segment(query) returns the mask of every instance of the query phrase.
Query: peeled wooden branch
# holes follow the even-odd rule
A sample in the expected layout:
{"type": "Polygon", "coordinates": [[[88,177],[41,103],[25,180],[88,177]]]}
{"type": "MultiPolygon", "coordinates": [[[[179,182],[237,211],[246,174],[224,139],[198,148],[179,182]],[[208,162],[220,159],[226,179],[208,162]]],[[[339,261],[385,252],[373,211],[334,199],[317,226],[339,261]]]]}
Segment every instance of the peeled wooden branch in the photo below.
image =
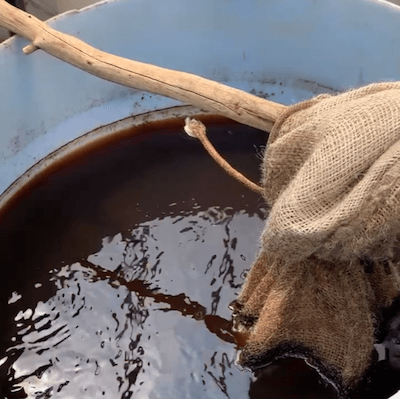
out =
{"type": "Polygon", "coordinates": [[[25,51],[29,53],[34,49],[32,45],[60,59],[94,75],[116,83],[137,89],[159,94],[191,104],[201,109],[218,114],[239,122],[268,132],[277,118],[286,106],[263,99],[242,91],[192,74],[163,68],[130,60],[98,50],[76,38],[57,31],[33,16],[10,5],[4,0],[0,0],[0,25],[32,42],[25,51]]]}

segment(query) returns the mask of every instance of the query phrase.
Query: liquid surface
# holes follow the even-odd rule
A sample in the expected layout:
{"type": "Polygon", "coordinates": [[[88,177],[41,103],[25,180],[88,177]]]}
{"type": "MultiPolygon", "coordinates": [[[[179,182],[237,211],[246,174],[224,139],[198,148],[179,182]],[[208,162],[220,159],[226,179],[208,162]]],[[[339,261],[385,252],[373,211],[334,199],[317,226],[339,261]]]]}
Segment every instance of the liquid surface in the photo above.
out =
{"type": "MultiPolygon", "coordinates": [[[[241,371],[235,366],[236,349],[230,327],[228,304],[236,298],[245,275],[255,257],[266,211],[261,199],[225,175],[204,152],[199,143],[167,132],[125,140],[98,151],[44,179],[38,187],[26,195],[0,222],[1,253],[5,278],[1,281],[2,309],[0,377],[3,395],[9,397],[64,398],[249,398],[249,388],[253,378],[250,373],[241,371]]],[[[238,126],[216,126],[207,132],[218,148],[232,164],[253,180],[258,181],[259,159],[257,155],[266,141],[265,133],[238,126]]]]}
{"type": "MultiPolygon", "coordinates": [[[[314,370],[298,359],[282,359],[252,374],[238,369],[235,364],[237,349],[231,330],[231,315],[227,305],[236,297],[258,250],[259,238],[267,212],[263,201],[224,173],[204,151],[198,142],[172,131],[170,123],[166,128],[153,134],[124,139],[60,167],[57,172],[47,176],[15,203],[0,221],[2,275],[0,285],[0,398],[16,399],[21,398],[137,398],[141,399],[220,398],[242,399],[337,398],[333,387],[326,385],[314,370]]],[[[207,124],[209,137],[225,158],[237,169],[254,181],[259,181],[260,154],[267,139],[265,133],[239,125],[213,125],[207,124]]],[[[392,375],[384,368],[372,372],[367,384],[353,398],[388,398],[397,391],[398,374],[392,375]]]]}
{"type": "Polygon", "coordinates": [[[19,331],[17,335],[18,342],[11,350],[23,352],[14,363],[15,377],[32,397],[42,397],[46,393],[62,398],[85,397],[201,398],[246,397],[250,375],[240,371],[234,366],[235,348],[229,342],[229,324],[223,325],[229,317],[227,306],[243,280],[241,274],[256,251],[256,236],[251,243],[245,232],[261,230],[262,224],[258,217],[237,213],[228,216],[225,211],[214,209],[184,217],[176,216],[151,221],[138,226],[124,239],[121,234],[103,239],[102,249],[85,260],[54,269],[50,278],[57,288],[56,295],[25,310],[21,309],[15,317],[19,331]],[[207,316],[212,326],[207,328],[207,316]]]}

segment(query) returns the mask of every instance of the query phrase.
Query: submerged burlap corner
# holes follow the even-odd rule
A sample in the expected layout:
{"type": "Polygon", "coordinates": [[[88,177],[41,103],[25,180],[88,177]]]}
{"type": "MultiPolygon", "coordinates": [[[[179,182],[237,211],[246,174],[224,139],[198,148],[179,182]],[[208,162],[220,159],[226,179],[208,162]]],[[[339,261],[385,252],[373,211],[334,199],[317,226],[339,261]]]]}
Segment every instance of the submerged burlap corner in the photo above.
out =
{"type": "Polygon", "coordinates": [[[262,236],[261,251],[251,269],[236,304],[234,319],[236,328],[249,336],[238,360],[240,364],[254,369],[270,363],[279,356],[298,356],[306,359],[337,387],[342,397],[356,385],[370,365],[376,325],[376,315],[380,308],[390,305],[399,292],[400,280],[397,263],[393,262],[392,255],[400,225],[400,83],[380,83],[335,96],[323,95],[290,107],[277,121],[270,135],[263,165],[264,198],[272,208],[262,236]]]}

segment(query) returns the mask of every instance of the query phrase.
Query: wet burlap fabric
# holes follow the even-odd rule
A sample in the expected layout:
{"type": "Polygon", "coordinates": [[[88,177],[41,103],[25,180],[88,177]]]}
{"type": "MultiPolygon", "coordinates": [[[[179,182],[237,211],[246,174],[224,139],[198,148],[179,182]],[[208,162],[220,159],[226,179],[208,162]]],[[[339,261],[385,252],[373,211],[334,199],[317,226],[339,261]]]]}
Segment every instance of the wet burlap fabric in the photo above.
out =
{"type": "Polygon", "coordinates": [[[253,370],[269,364],[276,358],[290,356],[303,358],[337,387],[340,396],[346,397],[355,387],[370,366],[378,313],[382,308],[390,305],[399,292],[400,282],[398,265],[393,258],[393,248],[397,246],[396,236],[400,229],[400,83],[379,83],[334,96],[325,95],[291,106],[279,117],[269,137],[263,164],[263,178],[264,198],[270,206],[270,213],[261,238],[261,248],[234,306],[234,327],[246,337],[246,342],[238,357],[238,363],[253,370]]]}

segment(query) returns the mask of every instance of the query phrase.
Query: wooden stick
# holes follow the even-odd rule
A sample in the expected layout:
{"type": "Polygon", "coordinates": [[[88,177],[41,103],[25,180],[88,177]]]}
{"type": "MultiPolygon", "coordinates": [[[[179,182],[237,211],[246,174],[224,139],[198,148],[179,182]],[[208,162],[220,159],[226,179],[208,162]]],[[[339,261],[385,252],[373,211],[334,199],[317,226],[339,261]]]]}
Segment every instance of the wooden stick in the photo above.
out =
{"type": "Polygon", "coordinates": [[[266,100],[237,89],[188,73],[171,70],[123,58],[95,49],[77,38],[57,31],[33,16],[8,4],[5,0],[0,0],[0,25],[32,42],[25,51],[29,53],[39,48],[60,59],[94,75],[113,82],[140,90],[156,93],[194,105],[201,109],[227,117],[241,123],[266,131],[270,131],[276,119],[285,110],[286,106],[266,100]]]}
{"type": "Polygon", "coordinates": [[[206,135],[206,128],[203,123],[195,119],[192,119],[188,117],[185,121],[185,125],[184,129],[189,136],[197,138],[202,144],[211,157],[217,162],[217,164],[223,168],[227,174],[234,178],[241,183],[247,188],[260,195],[263,193],[263,188],[248,179],[243,175],[235,169],[223,158],[220,155],[213,146],[208,139],[206,135]]]}

